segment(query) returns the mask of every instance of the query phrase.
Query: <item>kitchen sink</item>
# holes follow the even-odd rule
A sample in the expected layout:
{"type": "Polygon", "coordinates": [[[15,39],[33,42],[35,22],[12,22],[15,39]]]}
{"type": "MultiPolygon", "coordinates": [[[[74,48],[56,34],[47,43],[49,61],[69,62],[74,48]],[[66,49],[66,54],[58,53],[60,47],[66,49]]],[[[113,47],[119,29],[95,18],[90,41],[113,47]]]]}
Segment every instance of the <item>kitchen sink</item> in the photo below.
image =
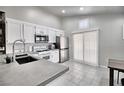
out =
{"type": "Polygon", "coordinates": [[[33,62],[39,60],[31,56],[26,56],[24,57],[14,59],[20,64],[23,64],[33,62]]]}

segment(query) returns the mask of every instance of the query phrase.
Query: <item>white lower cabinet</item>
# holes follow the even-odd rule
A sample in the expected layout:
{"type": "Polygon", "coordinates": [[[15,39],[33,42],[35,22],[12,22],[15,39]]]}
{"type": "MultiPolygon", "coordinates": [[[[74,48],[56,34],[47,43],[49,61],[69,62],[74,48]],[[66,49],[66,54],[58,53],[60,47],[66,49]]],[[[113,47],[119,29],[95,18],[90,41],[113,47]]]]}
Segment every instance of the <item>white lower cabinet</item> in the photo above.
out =
{"type": "Polygon", "coordinates": [[[51,50],[50,53],[51,53],[50,56],[50,60],[49,61],[56,63],[60,62],[59,61],[59,50],[51,50]]]}

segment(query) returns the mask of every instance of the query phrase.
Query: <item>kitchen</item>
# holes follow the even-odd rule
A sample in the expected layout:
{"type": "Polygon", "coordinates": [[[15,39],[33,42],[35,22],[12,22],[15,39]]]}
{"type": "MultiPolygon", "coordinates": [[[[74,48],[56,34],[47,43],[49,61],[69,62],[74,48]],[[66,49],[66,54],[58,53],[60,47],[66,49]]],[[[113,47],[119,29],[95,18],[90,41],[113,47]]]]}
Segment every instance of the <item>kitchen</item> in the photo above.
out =
{"type": "MultiPolygon", "coordinates": [[[[68,6],[57,6],[0,6],[1,15],[3,16],[1,19],[1,24],[0,29],[3,41],[0,37],[0,42],[2,41],[0,47],[1,58],[0,59],[1,64],[0,68],[1,70],[0,85],[30,85],[28,86],[36,85],[60,85],[67,86],[65,85],[86,86],[92,85],[95,86],[109,86],[109,69],[107,69],[109,59],[124,59],[123,53],[123,42],[124,44],[122,33],[122,29],[124,21],[123,14],[123,7],[116,6],[110,7],[95,7],[68,6]],[[92,10],[88,13],[88,9],[92,10]],[[13,71],[6,72],[11,69],[13,71]],[[107,12],[106,9],[110,9],[107,12]],[[18,62],[12,62],[16,60],[18,62]],[[7,72],[9,74],[3,74],[7,72]],[[18,77],[22,75],[22,78],[18,77]],[[37,73],[42,73],[41,75],[37,73]],[[113,12],[113,8],[115,9],[113,12]],[[111,33],[112,35],[110,39],[111,33]],[[41,67],[38,65],[42,65],[41,67]],[[16,75],[14,74],[19,73],[16,75]],[[5,77],[12,77],[8,78],[5,77]],[[16,82],[13,81],[16,80],[16,82]]],[[[121,85],[121,80],[120,83],[116,85],[121,85]]],[[[120,77],[123,77],[122,73],[120,77]]]]}
{"type": "MultiPolygon", "coordinates": [[[[5,78],[0,80],[3,81],[0,85],[30,85],[44,85],[51,81],[53,79],[57,77],[68,70],[68,67],[62,66],[57,64],[53,64],[53,67],[49,68],[50,65],[48,65],[49,64],[52,64],[49,62],[57,63],[66,62],[64,61],[68,60],[68,56],[64,56],[69,54],[68,53],[67,39],[68,38],[64,37],[64,33],[62,30],[51,28],[52,27],[43,26],[27,22],[14,19],[10,18],[5,18],[5,12],[1,12],[1,25],[2,23],[4,27],[1,26],[1,35],[3,40],[5,41],[3,45],[1,45],[1,50],[4,49],[1,52],[2,56],[4,56],[4,61],[3,63],[11,64],[6,67],[10,69],[13,69],[13,72],[9,74],[7,74],[8,77],[13,76],[15,76],[7,80],[5,78]],[[32,62],[32,63],[35,62],[35,64],[37,60],[42,66],[41,65],[39,70],[37,65],[36,68],[36,70],[34,70],[35,67],[33,66],[30,67],[33,67],[28,71],[24,71],[23,73],[21,71],[17,70],[21,67],[24,67],[23,63],[24,64],[26,64],[32,62]],[[42,74],[43,76],[46,72],[45,77],[41,76],[43,77],[39,76],[41,81],[39,83],[33,84],[35,82],[34,81],[37,82],[38,78],[39,74],[38,72],[38,76],[34,73],[32,72],[35,72],[38,71],[40,71],[44,73],[42,74]],[[33,78],[37,77],[37,79],[37,80],[34,80],[30,79],[33,74],[34,77],[32,77],[33,78]],[[16,76],[12,75],[17,73],[21,73],[15,77],[16,76]],[[29,78],[29,72],[31,72],[32,75],[31,76],[29,78]],[[27,81],[27,77],[28,78],[33,81],[28,81],[27,81]],[[14,62],[18,62],[17,63],[22,66],[19,66],[14,62]],[[49,73],[47,73],[44,69],[48,70],[49,72],[49,73]],[[19,82],[14,82],[17,78],[19,82]],[[49,61],[45,63],[45,64],[42,61],[49,61]],[[14,71],[19,71],[19,72],[14,73],[14,71]],[[27,72],[27,75],[22,75],[27,72]],[[20,81],[19,78],[20,76],[22,76],[20,81]],[[39,60],[43,59],[40,62],[39,60]],[[46,63],[48,63],[48,64],[45,66],[46,63]],[[16,65],[17,67],[12,67],[15,66],[16,65]],[[51,71],[52,71],[51,74],[50,71],[51,71]],[[48,79],[47,77],[48,75],[48,79]]],[[[29,67],[31,66],[29,66],[25,68],[27,68],[29,67]]],[[[1,74],[2,75],[3,71],[1,74]]]]}
{"type": "MultiPolygon", "coordinates": [[[[56,43],[56,36],[58,37],[62,36],[61,37],[60,39],[64,38],[64,32],[61,30],[55,29],[48,27],[37,25],[33,24],[20,21],[12,19],[7,19],[7,24],[8,28],[6,29],[8,29],[7,36],[7,46],[6,50],[7,54],[12,53],[12,50],[11,45],[14,41],[19,40],[24,40],[26,44],[25,47],[27,47],[27,50],[24,51],[27,52],[25,51],[29,52],[33,52],[35,56],[36,56],[36,55],[41,57],[42,59],[44,55],[44,58],[48,56],[48,60],[58,63],[56,62],[59,62],[59,50],[62,49],[57,46],[60,46],[61,42],[59,40],[57,45],[56,43]]],[[[22,50],[18,48],[13,50],[15,50],[15,52],[21,52],[22,50]]],[[[22,47],[20,44],[19,47],[22,47]]],[[[67,48],[65,47],[63,46],[63,48],[67,48]]],[[[66,58],[65,60],[67,60],[66,58]]]]}

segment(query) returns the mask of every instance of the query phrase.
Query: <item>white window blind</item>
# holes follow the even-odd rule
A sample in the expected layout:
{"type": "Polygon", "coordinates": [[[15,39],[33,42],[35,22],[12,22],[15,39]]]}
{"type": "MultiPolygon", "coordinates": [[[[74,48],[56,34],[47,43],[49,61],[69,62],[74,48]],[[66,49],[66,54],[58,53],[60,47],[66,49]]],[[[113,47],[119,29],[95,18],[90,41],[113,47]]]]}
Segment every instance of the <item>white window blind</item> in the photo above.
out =
{"type": "Polygon", "coordinates": [[[73,56],[75,60],[80,60],[78,61],[84,62],[88,64],[94,65],[98,65],[98,31],[95,31],[91,32],[93,31],[89,32],[74,34],[73,37],[73,45],[74,53],[73,51],[74,55],[73,53],[74,56],[73,56]]]}
{"type": "Polygon", "coordinates": [[[83,34],[75,34],[73,35],[73,39],[74,43],[73,41],[74,51],[74,59],[79,60],[83,60],[83,34]]]}
{"type": "Polygon", "coordinates": [[[84,61],[87,63],[94,65],[98,65],[98,60],[97,62],[98,57],[97,59],[98,56],[97,51],[98,53],[97,49],[98,51],[97,46],[98,42],[97,41],[98,37],[97,39],[97,33],[98,35],[97,31],[92,31],[94,32],[89,32],[84,34],[84,61]]]}

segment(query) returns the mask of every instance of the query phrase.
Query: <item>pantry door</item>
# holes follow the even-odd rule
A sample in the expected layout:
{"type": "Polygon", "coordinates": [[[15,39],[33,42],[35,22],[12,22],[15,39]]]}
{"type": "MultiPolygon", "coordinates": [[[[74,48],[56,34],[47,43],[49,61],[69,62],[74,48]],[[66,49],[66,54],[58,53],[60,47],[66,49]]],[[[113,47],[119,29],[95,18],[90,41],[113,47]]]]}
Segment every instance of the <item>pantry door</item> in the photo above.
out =
{"type": "Polygon", "coordinates": [[[83,33],[79,33],[77,34],[73,34],[73,56],[74,60],[77,60],[83,62],[83,55],[84,57],[83,52],[84,54],[83,49],[83,33]]]}
{"type": "Polygon", "coordinates": [[[93,31],[91,32],[85,32],[84,35],[84,62],[88,64],[95,65],[97,66],[98,64],[98,31],[93,31]]]}

